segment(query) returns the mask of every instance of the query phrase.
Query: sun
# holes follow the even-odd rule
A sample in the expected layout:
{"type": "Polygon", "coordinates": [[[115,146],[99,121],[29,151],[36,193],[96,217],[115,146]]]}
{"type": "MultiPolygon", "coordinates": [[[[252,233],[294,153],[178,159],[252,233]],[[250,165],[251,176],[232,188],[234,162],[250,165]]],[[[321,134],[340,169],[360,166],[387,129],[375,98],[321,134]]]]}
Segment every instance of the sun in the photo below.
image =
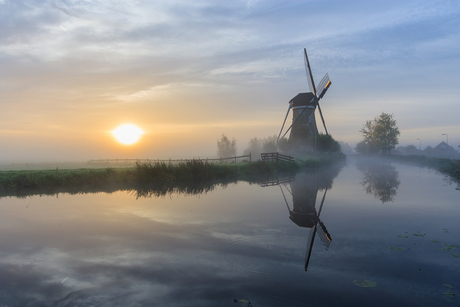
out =
{"type": "Polygon", "coordinates": [[[144,131],[138,127],[134,125],[130,124],[127,124],[120,126],[115,129],[111,131],[113,135],[117,140],[119,142],[125,145],[130,145],[136,143],[142,134],[144,134],[144,131]]]}

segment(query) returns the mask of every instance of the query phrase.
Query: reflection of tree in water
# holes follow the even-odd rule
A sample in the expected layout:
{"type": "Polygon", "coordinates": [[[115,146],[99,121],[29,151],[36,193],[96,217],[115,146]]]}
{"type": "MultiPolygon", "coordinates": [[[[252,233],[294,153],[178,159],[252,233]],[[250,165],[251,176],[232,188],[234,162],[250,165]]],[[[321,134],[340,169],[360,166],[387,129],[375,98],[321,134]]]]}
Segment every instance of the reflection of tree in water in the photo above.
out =
{"type": "Polygon", "coordinates": [[[393,202],[397,192],[400,183],[399,178],[399,174],[396,170],[395,167],[386,162],[372,161],[358,161],[356,165],[358,169],[363,173],[363,180],[361,183],[367,193],[372,194],[383,203],[388,202],[393,202]]]}

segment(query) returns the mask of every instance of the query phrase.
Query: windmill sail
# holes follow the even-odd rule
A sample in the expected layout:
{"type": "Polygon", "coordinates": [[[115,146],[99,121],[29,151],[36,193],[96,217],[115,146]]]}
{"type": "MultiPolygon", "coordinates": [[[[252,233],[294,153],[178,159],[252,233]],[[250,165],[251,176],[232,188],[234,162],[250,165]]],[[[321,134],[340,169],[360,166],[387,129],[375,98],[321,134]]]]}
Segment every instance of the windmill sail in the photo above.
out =
{"type": "Polygon", "coordinates": [[[318,230],[318,234],[320,238],[320,239],[324,246],[327,251],[332,240],[331,236],[328,232],[324,224],[320,221],[319,220],[319,224],[320,226],[318,230]]]}
{"type": "Polygon", "coordinates": [[[324,95],[328,89],[331,84],[329,77],[327,72],[326,74],[320,82],[317,87],[316,91],[318,94],[318,99],[321,99],[324,95]]]}
{"type": "Polygon", "coordinates": [[[309,62],[306,50],[304,47],[304,56],[306,71],[308,82],[309,87],[312,93],[316,96],[316,89],[309,62]]]}

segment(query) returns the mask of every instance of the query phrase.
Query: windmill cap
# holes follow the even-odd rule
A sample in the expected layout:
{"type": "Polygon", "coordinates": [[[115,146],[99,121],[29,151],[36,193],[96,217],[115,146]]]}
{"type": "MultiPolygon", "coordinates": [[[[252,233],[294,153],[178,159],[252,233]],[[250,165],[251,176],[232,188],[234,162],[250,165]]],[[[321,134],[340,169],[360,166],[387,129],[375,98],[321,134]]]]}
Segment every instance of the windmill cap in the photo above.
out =
{"type": "Polygon", "coordinates": [[[292,107],[301,106],[316,105],[316,98],[312,92],[309,92],[305,93],[300,93],[290,100],[290,102],[289,102],[292,107]]]}

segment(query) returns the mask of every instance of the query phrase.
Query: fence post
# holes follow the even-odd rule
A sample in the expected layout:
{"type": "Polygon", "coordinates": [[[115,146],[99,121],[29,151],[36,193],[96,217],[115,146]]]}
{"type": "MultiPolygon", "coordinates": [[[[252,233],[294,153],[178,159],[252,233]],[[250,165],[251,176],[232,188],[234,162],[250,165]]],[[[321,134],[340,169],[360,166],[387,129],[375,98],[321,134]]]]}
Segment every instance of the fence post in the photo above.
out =
{"type": "Polygon", "coordinates": [[[249,162],[252,162],[252,154],[250,151],[249,156],[249,162]]]}

